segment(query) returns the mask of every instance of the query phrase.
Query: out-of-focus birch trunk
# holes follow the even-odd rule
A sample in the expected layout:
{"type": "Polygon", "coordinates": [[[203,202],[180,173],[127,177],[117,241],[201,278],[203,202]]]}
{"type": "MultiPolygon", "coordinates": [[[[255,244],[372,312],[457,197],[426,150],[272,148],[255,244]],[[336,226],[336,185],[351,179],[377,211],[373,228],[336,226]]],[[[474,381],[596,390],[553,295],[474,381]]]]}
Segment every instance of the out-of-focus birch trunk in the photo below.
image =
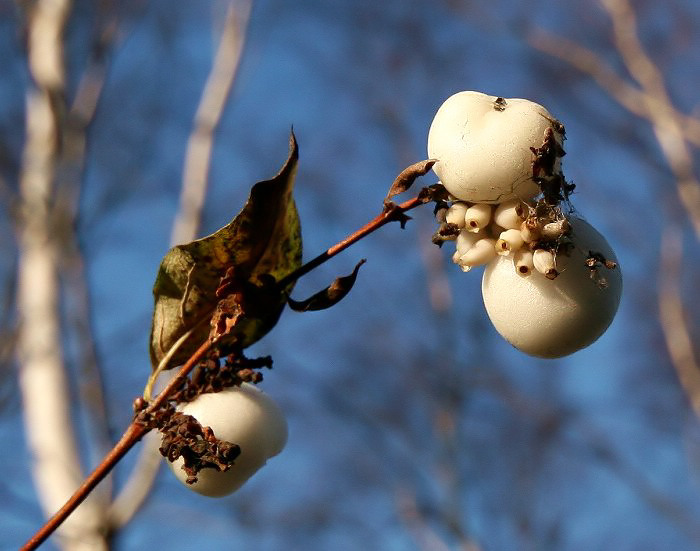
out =
{"type": "MultiPolygon", "coordinates": [[[[62,38],[70,7],[69,0],[40,0],[29,5],[27,14],[29,69],[34,81],[27,92],[26,111],[26,140],[24,148],[20,181],[21,210],[18,231],[19,254],[17,303],[19,327],[18,340],[19,381],[24,413],[26,435],[32,462],[31,469],[40,503],[46,514],[51,515],[61,507],[84,479],[71,417],[68,385],[63,360],[59,311],[59,289],[57,269],[57,251],[52,210],[54,171],[58,152],[64,72],[62,38]]],[[[87,500],[59,530],[60,546],[67,550],[98,550],[108,548],[101,529],[103,512],[95,500],[87,500]]]]}

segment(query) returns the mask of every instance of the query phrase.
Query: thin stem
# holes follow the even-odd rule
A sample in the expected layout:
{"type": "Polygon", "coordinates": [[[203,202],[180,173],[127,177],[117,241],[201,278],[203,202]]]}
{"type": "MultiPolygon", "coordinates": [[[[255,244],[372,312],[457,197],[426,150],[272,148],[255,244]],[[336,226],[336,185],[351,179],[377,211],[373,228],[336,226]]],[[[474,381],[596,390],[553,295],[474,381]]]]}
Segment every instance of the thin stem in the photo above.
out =
{"type": "MultiPolygon", "coordinates": [[[[121,459],[121,458],[151,429],[134,420],[128,427],[118,442],[58,512],[42,526],[30,540],[22,547],[20,551],[29,551],[35,549],[49,537],[62,523],[82,502],[121,459]]],[[[154,413],[182,383],[192,369],[207,353],[218,340],[208,338],[188,360],[166,387],[145,410],[146,414],[154,413]]]]}
{"type": "Polygon", "coordinates": [[[286,276],[277,283],[282,289],[300,278],[350,246],[386,224],[390,222],[400,220],[402,214],[425,203],[423,199],[419,197],[414,198],[384,211],[378,215],[364,226],[348,236],[319,255],[286,276]]]}

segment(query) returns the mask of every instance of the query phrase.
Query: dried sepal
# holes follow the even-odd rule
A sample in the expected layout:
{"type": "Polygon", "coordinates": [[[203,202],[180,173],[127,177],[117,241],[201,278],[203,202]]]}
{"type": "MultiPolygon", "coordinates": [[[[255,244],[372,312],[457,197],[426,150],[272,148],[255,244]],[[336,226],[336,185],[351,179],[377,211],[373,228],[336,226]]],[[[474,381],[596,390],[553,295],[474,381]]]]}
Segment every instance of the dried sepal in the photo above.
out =
{"type": "Polygon", "coordinates": [[[163,436],[159,450],[162,456],[172,463],[182,457],[181,467],[186,473],[185,484],[195,484],[198,480],[199,471],[207,468],[222,472],[229,470],[233,465],[236,458],[240,455],[241,449],[237,444],[217,438],[210,427],[201,425],[195,417],[179,412],[172,412],[167,422],[159,429],[163,436]]]}
{"type": "Polygon", "coordinates": [[[460,231],[456,225],[444,222],[440,224],[438,229],[432,237],[432,242],[437,245],[441,247],[445,241],[454,241],[457,237],[460,231]]]}
{"type": "Polygon", "coordinates": [[[351,290],[356,280],[359,269],[367,260],[362,259],[355,267],[352,273],[346,276],[336,278],[328,287],[308,298],[302,301],[296,301],[288,297],[287,302],[291,309],[298,312],[315,311],[326,309],[332,307],[343,299],[351,290]]]}
{"type": "Polygon", "coordinates": [[[392,184],[388,193],[385,199],[385,204],[391,200],[395,196],[408,190],[413,184],[417,178],[426,174],[433,166],[438,161],[435,159],[428,159],[412,164],[401,172],[396,178],[392,184]]]}
{"type": "Polygon", "coordinates": [[[521,224],[521,235],[525,243],[533,243],[540,239],[541,235],[541,226],[536,218],[530,217],[521,224]]]}
{"type": "Polygon", "coordinates": [[[557,240],[569,234],[571,230],[571,226],[569,222],[565,217],[558,220],[543,225],[541,232],[541,237],[548,240],[553,241],[557,240]]]}

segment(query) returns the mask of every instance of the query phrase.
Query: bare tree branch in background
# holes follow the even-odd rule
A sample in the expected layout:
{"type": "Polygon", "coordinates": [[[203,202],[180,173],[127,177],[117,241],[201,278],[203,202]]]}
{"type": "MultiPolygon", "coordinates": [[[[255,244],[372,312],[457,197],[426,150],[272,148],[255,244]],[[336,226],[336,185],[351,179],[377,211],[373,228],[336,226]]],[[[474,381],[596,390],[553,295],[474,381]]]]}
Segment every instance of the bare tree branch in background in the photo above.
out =
{"type": "MultiPolygon", "coordinates": [[[[109,436],[106,405],[91,322],[91,300],[84,262],[79,240],[75,229],[84,174],[86,151],[86,131],[93,119],[106,77],[107,61],[107,52],[116,39],[117,31],[117,20],[110,18],[103,26],[97,23],[97,35],[94,40],[90,61],[79,83],[76,95],[68,112],[63,126],[61,155],[57,164],[55,209],[58,234],[61,238],[60,271],[65,294],[70,307],[67,312],[68,330],[73,332],[77,350],[78,375],[77,384],[81,407],[86,408],[87,440],[91,454],[91,463],[96,464],[112,446],[109,436]]],[[[111,499],[111,476],[95,492],[95,499],[101,499],[105,508],[111,499]]]]}
{"type": "Polygon", "coordinates": [[[696,361],[692,337],[686,321],[680,289],[680,281],[682,254],[682,242],[679,228],[666,224],[662,238],[658,303],[660,320],[670,358],[683,388],[695,413],[700,417],[700,367],[696,361]]]}
{"type": "Polygon", "coordinates": [[[414,539],[419,549],[426,551],[449,551],[449,547],[435,532],[430,526],[419,509],[415,493],[410,491],[406,488],[400,488],[396,495],[396,508],[407,529],[414,539]]]}
{"type": "MultiPolygon", "coordinates": [[[[542,29],[537,29],[527,37],[531,45],[542,52],[564,61],[582,73],[586,74],[593,78],[599,86],[621,105],[632,113],[644,119],[648,118],[646,93],[616,73],[610,65],[597,53],[565,37],[556,35],[542,29]]],[[[685,138],[695,146],[700,146],[700,119],[680,112],[676,110],[675,115],[683,130],[685,138]]]]}
{"type": "Polygon", "coordinates": [[[194,121],[194,127],[188,142],[185,160],[183,182],[180,199],[180,208],[174,223],[171,239],[171,245],[177,245],[195,239],[199,227],[201,214],[207,189],[207,184],[214,133],[219,122],[233,83],[240,58],[245,36],[245,30],[251,7],[251,1],[246,1],[239,4],[229,6],[220,40],[211,71],[207,80],[194,121]]]}
{"type": "MultiPolygon", "coordinates": [[[[27,93],[26,116],[26,135],[20,179],[20,218],[18,228],[18,246],[19,250],[17,304],[19,326],[18,340],[19,385],[22,396],[27,439],[32,457],[32,472],[39,499],[46,514],[51,514],[65,502],[82,481],[83,476],[75,435],[72,426],[68,386],[63,359],[59,315],[58,254],[53,203],[56,160],[60,150],[60,122],[65,115],[64,94],[63,33],[71,8],[70,0],[40,0],[27,7],[29,69],[34,81],[27,93]]],[[[98,550],[107,548],[101,529],[103,513],[98,500],[90,499],[85,502],[59,532],[61,548],[69,550],[98,550]]]]}
{"type": "MultiPolygon", "coordinates": [[[[194,121],[194,127],[189,137],[185,159],[179,209],[174,222],[171,237],[171,246],[191,241],[197,238],[207,187],[214,133],[219,123],[235,78],[245,38],[245,31],[251,8],[252,0],[230,4],[227,13],[212,67],[203,91],[194,121]]],[[[149,433],[144,439],[140,454],[132,473],[123,489],[116,497],[109,511],[109,524],[114,530],[124,526],[140,508],[149,494],[162,461],[158,449],[160,438],[159,433],[149,433]]]]}
{"type": "MultiPolygon", "coordinates": [[[[530,36],[530,43],[536,48],[560,59],[593,78],[609,95],[629,111],[648,121],[676,182],[677,194],[694,228],[696,237],[700,240],[700,182],[696,176],[692,150],[688,144],[700,145],[700,120],[680,113],[673,104],[667,90],[663,75],[645,51],[639,39],[636,16],[628,0],[600,0],[612,21],[615,44],[626,68],[638,85],[633,84],[618,75],[595,53],[566,39],[540,31],[530,36]]],[[[700,367],[695,361],[692,340],[685,320],[680,296],[678,276],[682,245],[674,230],[668,230],[664,237],[660,270],[659,312],[670,358],[694,411],[700,416],[700,367]]]]}
{"type": "Polygon", "coordinates": [[[700,239],[700,182],[695,175],[692,154],[686,141],[697,142],[698,124],[692,117],[680,115],[670,99],[662,73],[646,53],[639,39],[635,12],[627,0],[600,0],[612,21],[615,45],[627,69],[640,88],[628,83],[606,66],[597,64],[598,59],[587,50],[568,41],[542,33],[533,35],[530,40],[533,46],[568,62],[591,76],[616,100],[631,112],[648,120],[651,125],[660,148],[676,180],[678,196],[692,223],[697,238],[700,239]]]}

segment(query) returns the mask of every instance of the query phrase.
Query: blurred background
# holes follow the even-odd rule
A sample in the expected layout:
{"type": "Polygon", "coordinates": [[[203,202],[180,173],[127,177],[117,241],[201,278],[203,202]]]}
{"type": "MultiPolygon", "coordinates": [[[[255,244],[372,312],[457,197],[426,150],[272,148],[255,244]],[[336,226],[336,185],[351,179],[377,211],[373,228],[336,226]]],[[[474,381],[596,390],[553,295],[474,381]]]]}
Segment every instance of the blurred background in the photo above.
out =
{"type": "Polygon", "coordinates": [[[195,495],[163,469],[153,479],[151,444],[137,446],[47,549],[418,550],[700,550],[700,374],[698,363],[700,260],[700,102],[700,4],[689,0],[514,1],[282,0],[227,1],[0,1],[0,325],[1,549],[18,548],[65,499],[65,488],[80,480],[131,421],[133,399],[141,394],[149,373],[148,340],[152,302],[151,289],[160,260],[171,245],[213,232],[239,212],[253,183],[273,176],[285,159],[292,125],[301,148],[296,193],[307,260],[375,217],[392,179],[407,165],[425,158],[428,127],[440,103],[459,90],[477,90],[504,97],[526,97],[544,105],[567,127],[565,175],[577,185],[573,203],[615,248],[626,280],[620,311],[609,331],[591,347],[558,361],[526,357],[500,338],[485,316],[480,294],[480,270],[464,274],[429,240],[435,228],[430,206],[414,211],[406,229],[388,225],[298,282],[294,297],[306,297],[368,258],[349,297],[329,311],[300,314],[285,310],[277,327],[248,352],[273,356],[275,364],[262,386],[286,411],[291,429],[288,446],[237,493],[217,501],[195,495]]]}

